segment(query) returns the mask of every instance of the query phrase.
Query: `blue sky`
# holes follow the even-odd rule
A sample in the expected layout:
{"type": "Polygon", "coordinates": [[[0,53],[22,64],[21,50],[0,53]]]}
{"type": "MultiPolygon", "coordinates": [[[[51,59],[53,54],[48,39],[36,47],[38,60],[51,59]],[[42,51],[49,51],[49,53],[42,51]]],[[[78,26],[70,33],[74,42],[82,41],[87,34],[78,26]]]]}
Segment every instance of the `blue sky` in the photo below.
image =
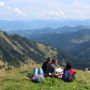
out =
{"type": "Polygon", "coordinates": [[[75,19],[73,20],[77,19],[82,20],[86,19],[90,19],[90,0],[0,0],[0,20],[41,20],[41,19],[45,20],[49,20],[54,19],[54,20],[65,19],[75,19]]]}

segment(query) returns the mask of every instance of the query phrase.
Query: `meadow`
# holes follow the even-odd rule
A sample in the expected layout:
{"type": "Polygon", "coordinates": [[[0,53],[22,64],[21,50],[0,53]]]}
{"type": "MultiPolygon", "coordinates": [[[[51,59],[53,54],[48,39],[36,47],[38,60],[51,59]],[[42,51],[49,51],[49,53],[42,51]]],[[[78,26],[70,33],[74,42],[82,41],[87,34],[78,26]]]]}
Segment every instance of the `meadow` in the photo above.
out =
{"type": "Polygon", "coordinates": [[[61,80],[62,79],[54,78],[46,77],[44,82],[40,83],[33,83],[28,77],[29,75],[33,75],[33,68],[35,67],[23,67],[21,68],[13,68],[12,70],[4,71],[5,70],[0,70],[0,90],[90,90],[90,73],[88,72],[83,71],[79,70],[78,69],[78,73],[76,75],[76,80],[75,80],[72,82],[68,83],[61,80]]]}

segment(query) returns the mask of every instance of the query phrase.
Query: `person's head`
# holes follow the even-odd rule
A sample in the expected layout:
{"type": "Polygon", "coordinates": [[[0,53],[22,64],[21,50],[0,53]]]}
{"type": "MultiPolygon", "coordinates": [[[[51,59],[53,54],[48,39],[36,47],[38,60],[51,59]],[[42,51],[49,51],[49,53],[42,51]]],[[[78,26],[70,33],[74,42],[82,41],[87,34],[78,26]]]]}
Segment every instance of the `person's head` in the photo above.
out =
{"type": "Polygon", "coordinates": [[[49,56],[47,59],[47,62],[51,62],[51,58],[49,56]]]}
{"type": "Polygon", "coordinates": [[[57,64],[57,60],[53,58],[51,63],[55,65],[57,64]]]}
{"type": "Polygon", "coordinates": [[[69,63],[66,64],[66,69],[68,70],[72,68],[72,65],[69,63]]]}

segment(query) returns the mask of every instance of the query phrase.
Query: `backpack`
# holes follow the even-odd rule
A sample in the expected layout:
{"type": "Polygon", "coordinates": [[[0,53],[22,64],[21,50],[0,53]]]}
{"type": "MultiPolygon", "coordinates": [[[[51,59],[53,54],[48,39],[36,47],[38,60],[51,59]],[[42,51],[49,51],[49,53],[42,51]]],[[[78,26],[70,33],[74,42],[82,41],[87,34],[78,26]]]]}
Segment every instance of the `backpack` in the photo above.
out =
{"type": "Polygon", "coordinates": [[[73,81],[73,78],[70,74],[70,70],[64,70],[62,79],[67,82],[69,82],[73,81]]]}

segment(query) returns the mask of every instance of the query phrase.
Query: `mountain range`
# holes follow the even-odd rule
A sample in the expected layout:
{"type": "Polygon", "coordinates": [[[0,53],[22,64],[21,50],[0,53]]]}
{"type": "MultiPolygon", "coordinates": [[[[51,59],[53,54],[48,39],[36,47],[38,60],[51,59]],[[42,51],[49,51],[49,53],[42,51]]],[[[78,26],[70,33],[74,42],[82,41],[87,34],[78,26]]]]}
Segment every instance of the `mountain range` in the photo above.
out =
{"type": "Polygon", "coordinates": [[[54,29],[54,28],[47,27],[38,29],[34,29],[24,30],[18,30],[6,31],[9,33],[13,33],[18,34],[22,36],[24,36],[28,38],[31,37],[29,38],[34,37],[32,38],[37,37],[38,37],[44,34],[49,34],[58,33],[56,34],[60,33],[58,34],[64,33],[68,33],[77,31],[84,28],[90,28],[85,26],[81,26],[73,27],[65,26],[63,27],[59,27],[54,29]]]}
{"type": "Polygon", "coordinates": [[[70,27],[85,26],[90,26],[90,20],[89,19],[87,20],[71,20],[67,19],[69,20],[33,20],[29,21],[31,20],[23,21],[12,21],[0,20],[0,28],[6,31],[10,31],[21,30],[26,30],[37,29],[44,28],[48,27],[53,29],[57,28],[61,27],[59,28],[66,26],[70,27]]]}
{"type": "Polygon", "coordinates": [[[28,38],[34,40],[38,42],[43,42],[47,44],[51,45],[57,48],[59,48],[66,51],[69,51],[78,45],[88,41],[90,40],[90,28],[88,27],[77,27],[73,28],[67,27],[64,27],[56,29],[46,28],[42,29],[38,30],[40,29],[36,30],[32,30],[32,32],[28,30],[18,31],[12,31],[8,33],[15,33],[28,38]]]}

